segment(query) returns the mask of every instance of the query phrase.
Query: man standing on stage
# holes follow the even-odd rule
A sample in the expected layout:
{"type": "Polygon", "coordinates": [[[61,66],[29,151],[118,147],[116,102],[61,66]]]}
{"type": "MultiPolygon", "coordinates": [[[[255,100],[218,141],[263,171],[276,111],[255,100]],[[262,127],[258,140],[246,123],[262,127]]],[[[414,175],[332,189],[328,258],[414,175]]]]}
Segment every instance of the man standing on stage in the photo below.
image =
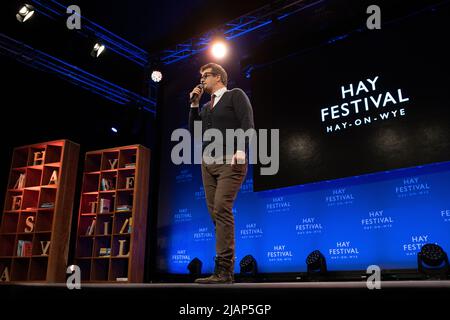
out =
{"type": "MultiPolygon", "coordinates": [[[[209,154],[203,154],[201,169],[208,210],[215,226],[216,248],[215,271],[210,277],[196,279],[195,283],[210,284],[234,283],[235,242],[234,217],[232,211],[234,201],[247,173],[248,165],[247,156],[248,150],[235,142],[231,154],[226,154],[225,138],[224,138],[223,155],[209,154]]],[[[190,94],[191,106],[189,118],[189,125],[192,133],[194,126],[194,121],[201,121],[203,134],[208,129],[217,129],[222,133],[222,137],[226,136],[226,129],[241,129],[245,132],[249,129],[254,129],[253,111],[249,99],[242,89],[236,88],[227,91],[227,74],[223,67],[214,63],[208,63],[200,68],[201,80],[201,85],[194,88],[190,94]],[[204,91],[211,95],[211,99],[199,111],[199,101],[204,91]]],[[[203,142],[203,151],[210,142],[203,142]]]]}

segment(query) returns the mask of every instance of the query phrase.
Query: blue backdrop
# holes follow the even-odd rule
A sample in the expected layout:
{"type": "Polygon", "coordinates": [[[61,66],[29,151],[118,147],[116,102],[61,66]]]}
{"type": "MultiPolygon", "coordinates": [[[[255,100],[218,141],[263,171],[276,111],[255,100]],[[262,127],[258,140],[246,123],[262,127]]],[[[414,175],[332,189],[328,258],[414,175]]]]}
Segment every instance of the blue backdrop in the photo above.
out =
{"type": "MultiPolygon", "coordinates": [[[[424,243],[436,243],[442,246],[446,251],[450,251],[450,161],[423,166],[292,187],[260,192],[252,192],[252,168],[250,168],[247,177],[234,205],[236,240],[236,271],[238,272],[238,262],[249,253],[256,258],[260,272],[299,272],[306,271],[305,259],[311,251],[318,249],[325,255],[329,270],[335,271],[354,270],[364,270],[373,263],[384,269],[417,268],[417,254],[424,243]]],[[[215,252],[214,228],[206,208],[199,165],[169,165],[173,168],[164,183],[171,186],[169,193],[160,195],[160,217],[163,212],[166,219],[159,225],[159,270],[171,273],[188,273],[187,264],[196,257],[203,261],[203,272],[211,272],[214,266],[213,259],[215,252]]]]}

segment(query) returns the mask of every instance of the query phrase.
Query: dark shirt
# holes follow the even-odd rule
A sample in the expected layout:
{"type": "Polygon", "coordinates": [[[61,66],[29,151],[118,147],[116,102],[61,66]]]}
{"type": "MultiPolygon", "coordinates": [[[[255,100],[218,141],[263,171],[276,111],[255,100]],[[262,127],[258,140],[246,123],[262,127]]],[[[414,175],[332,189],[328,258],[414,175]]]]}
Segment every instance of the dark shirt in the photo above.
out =
{"type": "MultiPolygon", "coordinates": [[[[199,112],[199,108],[191,108],[189,116],[189,129],[192,134],[194,130],[194,121],[202,121],[202,136],[207,129],[214,128],[220,130],[222,134],[224,150],[222,155],[226,154],[225,144],[226,142],[226,129],[243,129],[245,133],[249,128],[254,129],[253,110],[249,99],[243,90],[238,88],[234,88],[225,92],[212,109],[210,107],[211,102],[205,103],[199,112]]],[[[203,150],[212,141],[203,141],[203,150]]],[[[236,139],[235,140],[233,154],[238,150],[236,139]]],[[[244,151],[248,150],[248,140],[246,146],[244,151]]]]}

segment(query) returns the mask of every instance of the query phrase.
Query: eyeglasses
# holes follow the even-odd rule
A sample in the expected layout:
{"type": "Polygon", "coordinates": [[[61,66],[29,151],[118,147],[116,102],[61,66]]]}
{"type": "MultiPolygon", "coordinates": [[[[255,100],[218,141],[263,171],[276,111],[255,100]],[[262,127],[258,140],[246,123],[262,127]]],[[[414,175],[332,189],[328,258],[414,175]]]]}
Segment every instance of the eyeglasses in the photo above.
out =
{"type": "Polygon", "coordinates": [[[214,76],[218,74],[211,72],[206,72],[201,76],[200,80],[206,80],[206,77],[207,79],[210,75],[214,76]]]}

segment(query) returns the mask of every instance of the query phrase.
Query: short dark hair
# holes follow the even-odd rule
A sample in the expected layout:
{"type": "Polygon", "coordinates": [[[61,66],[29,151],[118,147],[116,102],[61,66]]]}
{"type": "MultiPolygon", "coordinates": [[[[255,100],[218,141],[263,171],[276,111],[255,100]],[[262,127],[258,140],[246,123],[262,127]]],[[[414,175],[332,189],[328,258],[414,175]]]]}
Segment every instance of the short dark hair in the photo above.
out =
{"type": "Polygon", "coordinates": [[[206,69],[211,68],[213,73],[221,76],[221,82],[226,86],[227,86],[228,78],[227,73],[223,67],[218,64],[214,63],[209,63],[204,65],[200,68],[200,72],[202,72],[206,69]]]}

